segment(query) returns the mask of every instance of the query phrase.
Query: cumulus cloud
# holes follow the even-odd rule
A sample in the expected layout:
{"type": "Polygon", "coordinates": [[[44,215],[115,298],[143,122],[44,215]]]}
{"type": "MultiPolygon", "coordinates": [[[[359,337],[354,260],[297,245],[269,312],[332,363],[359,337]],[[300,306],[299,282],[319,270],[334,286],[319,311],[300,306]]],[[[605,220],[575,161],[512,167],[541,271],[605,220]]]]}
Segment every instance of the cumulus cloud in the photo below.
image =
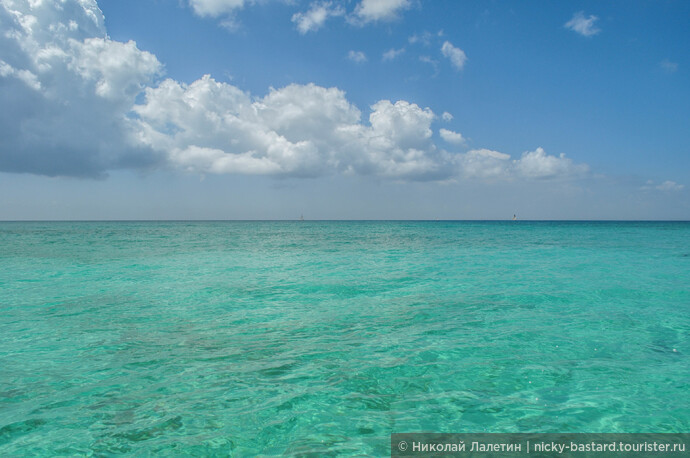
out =
{"type": "Polygon", "coordinates": [[[154,55],[138,49],[135,42],[131,41],[125,43],[99,38],[90,38],[79,44],[73,43],[73,56],[69,66],[74,72],[80,75],[83,80],[93,82],[96,94],[104,98],[117,101],[130,101],[141,91],[145,83],[150,80],[150,76],[159,72],[160,64],[154,55]]]}
{"type": "Polygon", "coordinates": [[[395,59],[401,55],[405,52],[405,48],[403,48],[397,49],[393,48],[383,53],[382,58],[383,61],[390,61],[395,59]]]}
{"type": "Polygon", "coordinates": [[[290,86],[271,90],[265,97],[254,100],[240,89],[207,76],[187,86],[169,79],[154,88],[147,89],[144,103],[134,108],[140,117],[139,126],[140,139],[153,149],[169,154],[170,160],[178,167],[189,171],[207,173],[242,173],[290,176],[316,176],[333,172],[368,174],[407,179],[427,179],[440,172],[438,162],[434,160],[430,125],[434,118],[432,111],[404,101],[380,101],[372,106],[368,125],[362,122],[360,111],[346,99],[344,92],[334,88],[325,88],[311,84],[290,86]]]}
{"type": "Polygon", "coordinates": [[[524,152],[520,159],[514,161],[514,165],[517,172],[523,177],[540,179],[570,176],[582,174],[588,172],[588,166],[581,164],[575,164],[563,154],[557,156],[547,155],[543,148],[539,147],[534,151],[524,152]]]}
{"type": "Polygon", "coordinates": [[[461,49],[454,46],[448,41],[445,41],[441,47],[441,51],[444,56],[449,59],[452,65],[458,70],[462,70],[464,66],[467,59],[465,52],[461,49]]]}
{"type": "MultiPolygon", "coordinates": [[[[94,0],[67,0],[63,2],[13,1],[0,0],[0,102],[0,171],[52,175],[101,176],[116,168],[170,167],[195,173],[257,174],[289,177],[311,177],[337,173],[371,175],[403,180],[444,180],[461,178],[512,179],[543,179],[575,176],[587,170],[564,156],[549,156],[540,148],[515,160],[505,153],[479,149],[460,154],[439,150],[433,141],[432,124],[438,119],[432,110],[404,100],[381,100],[370,106],[366,116],[337,88],[292,84],[256,98],[236,86],[218,81],[207,75],[187,85],[169,78],[159,82],[163,67],[153,54],[140,50],[135,43],[108,39],[101,14],[94,0]]],[[[449,143],[460,143],[461,134],[443,128],[439,134],[449,143]]],[[[444,112],[444,121],[453,118],[444,112]]]]}
{"type": "Polygon", "coordinates": [[[367,61],[367,58],[364,52],[358,51],[350,50],[348,54],[348,59],[356,63],[362,63],[367,61]]]}
{"type": "Polygon", "coordinates": [[[583,36],[588,37],[598,34],[601,30],[595,26],[595,22],[598,20],[598,16],[590,15],[589,17],[585,17],[584,12],[580,11],[575,13],[571,19],[571,20],[564,24],[566,28],[575,32],[583,36]]]}
{"type": "Polygon", "coordinates": [[[441,138],[448,143],[459,145],[464,145],[465,141],[464,137],[459,133],[443,128],[442,127],[439,131],[441,138]]]}
{"type": "Polygon", "coordinates": [[[452,114],[448,112],[444,112],[442,115],[442,119],[447,122],[449,122],[454,118],[452,114]]]}
{"type": "Polygon", "coordinates": [[[123,167],[139,167],[156,162],[156,155],[140,146],[132,134],[129,112],[137,95],[161,70],[161,65],[152,54],[139,50],[134,42],[123,43],[109,40],[105,32],[103,15],[94,0],[59,2],[13,1],[0,3],[0,29],[4,31],[0,39],[0,96],[3,106],[0,116],[0,171],[40,173],[50,175],[100,176],[108,169],[123,167]]]}
{"type": "Polygon", "coordinates": [[[315,2],[311,4],[309,10],[303,13],[297,13],[292,16],[292,22],[295,23],[300,34],[305,34],[311,31],[315,31],[321,28],[329,17],[341,16],[345,14],[345,12],[343,8],[339,6],[333,6],[333,2],[327,1],[329,2],[315,2]]]}
{"type": "Polygon", "coordinates": [[[399,13],[411,7],[411,0],[362,0],[356,7],[354,13],[357,22],[364,24],[371,22],[384,21],[391,21],[399,18],[399,13]]]}

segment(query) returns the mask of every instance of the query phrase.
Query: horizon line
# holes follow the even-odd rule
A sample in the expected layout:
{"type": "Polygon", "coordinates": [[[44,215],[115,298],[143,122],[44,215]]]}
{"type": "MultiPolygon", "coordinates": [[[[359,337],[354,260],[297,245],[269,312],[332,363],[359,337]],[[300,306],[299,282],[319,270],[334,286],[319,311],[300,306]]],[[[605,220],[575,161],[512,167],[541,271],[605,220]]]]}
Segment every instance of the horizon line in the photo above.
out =
{"type": "Polygon", "coordinates": [[[513,223],[522,222],[690,222],[690,219],[515,219],[408,219],[307,219],[292,218],[288,219],[7,219],[9,220],[0,219],[0,223],[25,222],[152,222],[261,222],[509,222],[513,223]]]}

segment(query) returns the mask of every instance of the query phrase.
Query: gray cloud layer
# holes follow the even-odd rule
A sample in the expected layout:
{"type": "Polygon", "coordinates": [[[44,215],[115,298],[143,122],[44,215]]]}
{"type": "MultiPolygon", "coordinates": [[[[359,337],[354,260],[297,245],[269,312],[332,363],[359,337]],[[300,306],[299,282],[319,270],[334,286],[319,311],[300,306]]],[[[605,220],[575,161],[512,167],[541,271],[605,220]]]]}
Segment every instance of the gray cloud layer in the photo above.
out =
{"type": "Polygon", "coordinates": [[[27,172],[51,175],[99,175],[111,168],[140,167],[157,162],[157,155],[132,137],[132,120],[126,115],[144,86],[151,83],[162,66],[152,54],[140,51],[133,42],[123,43],[110,40],[106,37],[102,13],[94,2],[51,2],[1,1],[0,6],[0,29],[4,31],[0,39],[0,97],[4,106],[0,116],[0,171],[27,172]]]}

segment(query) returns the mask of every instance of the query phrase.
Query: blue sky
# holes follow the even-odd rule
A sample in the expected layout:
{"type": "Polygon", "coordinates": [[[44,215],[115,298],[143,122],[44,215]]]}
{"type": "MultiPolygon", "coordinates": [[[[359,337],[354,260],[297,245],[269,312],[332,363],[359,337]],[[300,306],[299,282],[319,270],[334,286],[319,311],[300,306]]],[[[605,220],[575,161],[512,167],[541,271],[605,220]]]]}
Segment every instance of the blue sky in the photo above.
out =
{"type": "Polygon", "coordinates": [[[506,219],[516,213],[523,219],[690,219],[690,89],[687,20],[690,16],[689,2],[529,2],[413,0],[292,1],[270,0],[66,0],[62,2],[0,0],[0,101],[0,219],[289,219],[297,217],[335,219],[506,219]]]}

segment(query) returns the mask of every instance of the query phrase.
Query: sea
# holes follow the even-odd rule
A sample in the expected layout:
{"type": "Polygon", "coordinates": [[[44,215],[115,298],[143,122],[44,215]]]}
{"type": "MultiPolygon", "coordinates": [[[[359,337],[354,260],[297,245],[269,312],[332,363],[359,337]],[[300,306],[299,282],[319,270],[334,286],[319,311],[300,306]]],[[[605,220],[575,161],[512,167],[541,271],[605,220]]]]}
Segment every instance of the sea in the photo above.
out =
{"type": "Polygon", "coordinates": [[[690,222],[366,221],[0,222],[0,456],[389,456],[391,433],[420,432],[598,432],[690,432],[690,222]]]}

